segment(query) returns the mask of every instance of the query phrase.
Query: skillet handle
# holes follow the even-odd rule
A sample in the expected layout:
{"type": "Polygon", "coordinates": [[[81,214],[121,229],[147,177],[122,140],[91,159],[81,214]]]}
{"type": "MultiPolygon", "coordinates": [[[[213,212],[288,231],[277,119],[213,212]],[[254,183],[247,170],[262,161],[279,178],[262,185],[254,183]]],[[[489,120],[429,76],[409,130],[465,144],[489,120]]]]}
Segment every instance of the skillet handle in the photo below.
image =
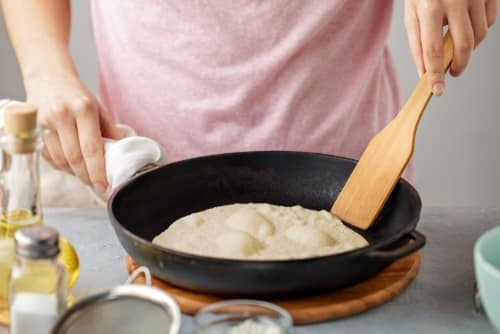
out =
{"type": "Polygon", "coordinates": [[[402,237],[403,238],[399,240],[407,239],[406,243],[400,247],[395,249],[381,250],[375,250],[365,255],[374,260],[390,261],[394,261],[410,254],[418,250],[424,246],[426,241],[426,236],[415,230],[402,237]]]}

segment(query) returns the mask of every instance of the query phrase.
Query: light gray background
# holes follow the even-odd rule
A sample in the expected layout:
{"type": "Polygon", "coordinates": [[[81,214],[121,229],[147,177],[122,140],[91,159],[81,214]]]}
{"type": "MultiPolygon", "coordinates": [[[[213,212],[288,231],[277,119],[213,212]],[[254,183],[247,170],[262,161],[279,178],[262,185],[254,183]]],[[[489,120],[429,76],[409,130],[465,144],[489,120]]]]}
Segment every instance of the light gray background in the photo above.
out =
{"type": "MultiPolygon", "coordinates": [[[[474,55],[466,73],[457,79],[447,80],[447,90],[444,97],[433,98],[424,115],[418,134],[415,155],[417,166],[417,186],[425,205],[492,207],[500,208],[500,132],[498,128],[500,124],[500,34],[498,24],[489,31],[489,37],[474,55]]],[[[73,1],[73,24],[71,45],[81,76],[90,88],[95,91],[97,86],[95,53],[87,1],[73,1]]],[[[389,42],[401,82],[403,99],[407,98],[417,81],[418,77],[407,46],[406,34],[403,23],[403,1],[395,1],[393,20],[389,42]]],[[[24,94],[19,73],[0,17],[0,97],[5,97],[23,100],[24,94]]]]}

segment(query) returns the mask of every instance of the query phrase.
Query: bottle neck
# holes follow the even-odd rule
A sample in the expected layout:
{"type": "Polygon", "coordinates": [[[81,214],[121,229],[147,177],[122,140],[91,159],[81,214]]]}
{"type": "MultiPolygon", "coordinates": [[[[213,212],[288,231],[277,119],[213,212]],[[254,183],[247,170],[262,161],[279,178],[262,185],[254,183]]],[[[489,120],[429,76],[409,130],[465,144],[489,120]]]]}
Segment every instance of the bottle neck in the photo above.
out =
{"type": "Polygon", "coordinates": [[[23,136],[8,134],[2,134],[1,146],[2,144],[0,183],[1,216],[0,225],[0,235],[13,236],[14,232],[23,227],[38,225],[42,223],[42,215],[40,197],[39,161],[42,144],[40,132],[37,130],[23,136]]]}

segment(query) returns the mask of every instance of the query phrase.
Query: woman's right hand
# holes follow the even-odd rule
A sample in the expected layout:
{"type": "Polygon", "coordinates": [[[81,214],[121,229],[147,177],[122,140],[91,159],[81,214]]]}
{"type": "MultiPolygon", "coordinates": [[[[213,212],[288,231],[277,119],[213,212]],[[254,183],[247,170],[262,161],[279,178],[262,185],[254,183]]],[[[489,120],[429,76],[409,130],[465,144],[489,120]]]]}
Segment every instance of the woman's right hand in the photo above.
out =
{"type": "Polygon", "coordinates": [[[91,186],[99,193],[103,193],[107,188],[108,184],[106,177],[104,154],[103,137],[119,140],[122,136],[96,98],[73,73],[50,73],[52,74],[25,80],[25,85],[28,103],[31,103],[38,107],[40,120],[50,131],[44,138],[45,147],[43,153],[48,162],[59,169],[75,175],[84,183],[91,186]]]}

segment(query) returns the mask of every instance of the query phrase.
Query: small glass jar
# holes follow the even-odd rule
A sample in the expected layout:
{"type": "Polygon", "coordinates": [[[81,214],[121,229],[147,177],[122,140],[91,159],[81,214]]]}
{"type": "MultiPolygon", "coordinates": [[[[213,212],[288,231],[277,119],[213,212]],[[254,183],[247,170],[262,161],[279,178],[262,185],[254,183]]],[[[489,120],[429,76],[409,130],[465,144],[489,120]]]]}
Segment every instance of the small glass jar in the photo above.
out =
{"type": "Polygon", "coordinates": [[[36,226],[22,229],[17,231],[14,237],[15,245],[16,261],[12,269],[9,282],[10,320],[10,333],[14,334],[23,333],[49,333],[57,320],[58,316],[65,310],[67,291],[65,267],[59,259],[59,236],[56,230],[48,226],[36,226]]]}
{"type": "Polygon", "coordinates": [[[263,301],[240,299],[242,300],[229,300],[215,303],[203,308],[194,317],[196,334],[245,334],[249,333],[270,334],[290,334],[294,333],[292,319],[288,312],[279,306],[263,301]]]}

